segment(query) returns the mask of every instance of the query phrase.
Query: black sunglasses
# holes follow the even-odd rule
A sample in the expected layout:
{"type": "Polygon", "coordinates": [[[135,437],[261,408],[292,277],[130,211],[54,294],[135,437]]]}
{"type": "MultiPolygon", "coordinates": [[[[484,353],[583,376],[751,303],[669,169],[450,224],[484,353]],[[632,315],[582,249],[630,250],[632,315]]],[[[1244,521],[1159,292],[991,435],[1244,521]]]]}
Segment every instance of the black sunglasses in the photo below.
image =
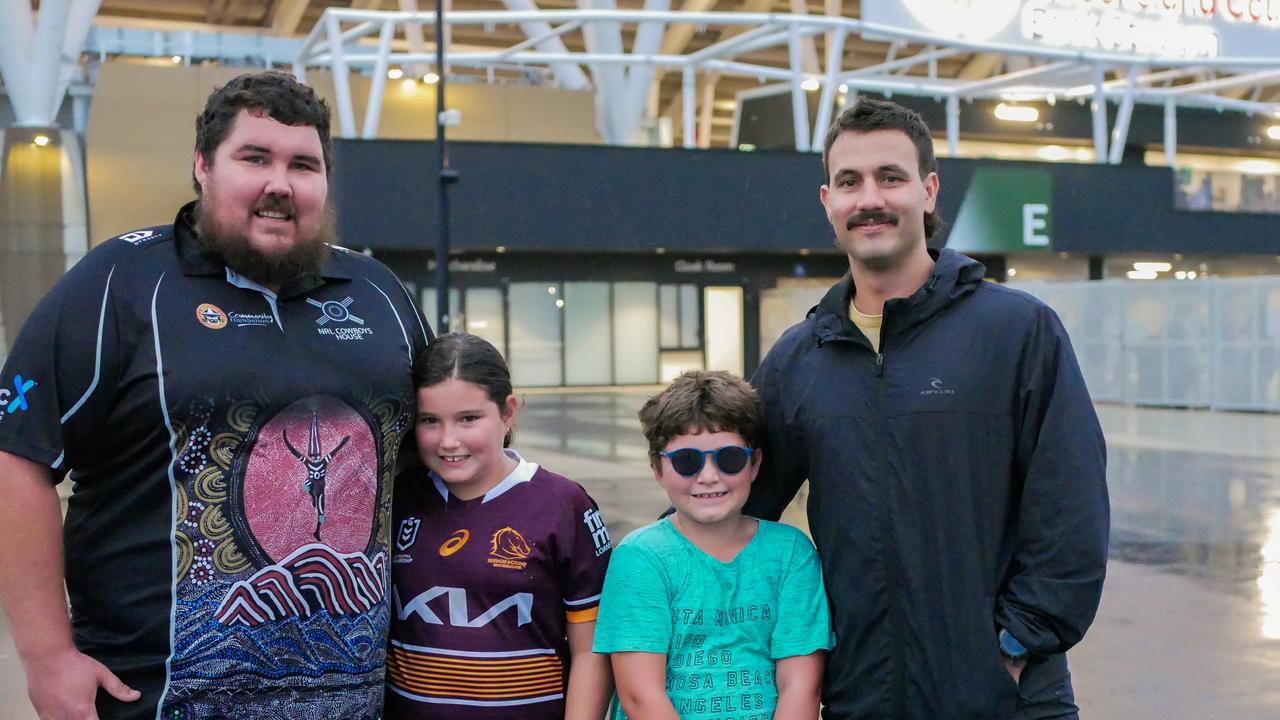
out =
{"type": "Polygon", "coordinates": [[[672,467],[678,474],[687,477],[697,476],[702,470],[707,456],[711,456],[717,468],[723,473],[732,475],[741,472],[747,465],[752,453],[752,448],[734,445],[727,445],[714,450],[700,450],[693,448],[682,448],[671,451],[660,451],[659,454],[670,459],[672,467]]]}

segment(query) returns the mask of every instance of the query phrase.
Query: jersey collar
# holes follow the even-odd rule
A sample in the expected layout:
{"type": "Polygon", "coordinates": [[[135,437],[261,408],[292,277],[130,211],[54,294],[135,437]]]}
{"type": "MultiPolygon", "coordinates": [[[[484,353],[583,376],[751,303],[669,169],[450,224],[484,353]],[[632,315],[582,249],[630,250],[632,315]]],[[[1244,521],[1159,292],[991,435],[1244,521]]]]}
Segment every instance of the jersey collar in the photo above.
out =
{"type": "MultiPolygon", "coordinates": [[[[508,448],[504,450],[507,455],[518,462],[517,467],[503,480],[484,495],[481,501],[482,504],[498,497],[519,484],[530,481],[539,468],[538,464],[529,462],[524,459],[514,450],[508,448]]],[[[436,490],[442,497],[447,504],[451,498],[446,484],[436,473],[432,472],[430,476],[436,490]]]]}

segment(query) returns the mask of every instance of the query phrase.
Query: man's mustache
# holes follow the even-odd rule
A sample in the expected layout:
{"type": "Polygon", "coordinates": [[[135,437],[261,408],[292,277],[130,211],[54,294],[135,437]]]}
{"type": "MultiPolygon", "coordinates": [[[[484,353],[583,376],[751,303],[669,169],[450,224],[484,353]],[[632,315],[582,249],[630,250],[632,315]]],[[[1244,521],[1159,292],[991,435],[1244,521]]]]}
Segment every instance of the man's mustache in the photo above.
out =
{"type": "Polygon", "coordinates": [[[895,213],[887,211],[867,211],[869,212],[859,213],[850,217],[846,224],[846,230],[852,230],[856,225],[883,223],[895,226],[899,223],[899,216],[895,213]]]}
{"type": "Polygon", "coordinates": [[[295,209],[290,199],[283,195],[270,194],[266,196],[252,208],[254,213],[259,213],[268,211],[284,213],[293,218],[296,214],[295,209]]]}

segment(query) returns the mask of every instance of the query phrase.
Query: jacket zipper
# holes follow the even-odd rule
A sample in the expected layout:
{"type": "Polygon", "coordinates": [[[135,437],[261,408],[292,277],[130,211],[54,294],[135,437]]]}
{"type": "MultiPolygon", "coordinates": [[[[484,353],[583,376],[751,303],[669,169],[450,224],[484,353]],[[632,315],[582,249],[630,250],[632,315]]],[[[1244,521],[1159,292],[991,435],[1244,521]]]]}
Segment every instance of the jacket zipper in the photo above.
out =
{"type": "MultiPolygon", "coordinates": [[[[905,716],[905,664],[901,622],[896,609],[896,600],[901,588],[900,574],[896,562],[896,545],[892,538],[892,528],[888,520],[893,490],[885,484],[881,496],[886,506],[879,514],[881,518],[881,531],[884,537],[886,566],[890,586],[888,613],[892,639],[891,657],[892,669],[892,717],[901,718],[905,716]]],[[[884,376],[885,363],[883,349],[887,335],[882,324],[880,349],[876,349],[876,391],[878,403],[878,419],[883,435],[877,459],[877,478],[885,482],[885,454],[889,444],[889,433],[887,419],[887,392],[884,376]]]]}

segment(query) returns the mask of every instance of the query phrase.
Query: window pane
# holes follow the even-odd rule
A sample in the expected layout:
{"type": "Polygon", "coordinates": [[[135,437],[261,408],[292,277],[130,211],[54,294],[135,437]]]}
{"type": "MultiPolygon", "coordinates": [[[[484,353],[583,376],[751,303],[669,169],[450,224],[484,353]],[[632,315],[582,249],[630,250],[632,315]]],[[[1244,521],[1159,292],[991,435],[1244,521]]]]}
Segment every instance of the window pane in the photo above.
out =
{"type": "Polygon", "coordinates": [[[663,284],[659,289],[660,344],[661,348],[676,348],[680,346],[680,339],[678,289],[677,285],[663,284]]]}
{"type": "Polygon", "coordinates": [[[530,283],[512,283],[509,290],[510,310],[510,337],[509,360],[514,384],[521,386],[556,386],[562,384],[561,349],[561,313],[555,302],[560,298],[560,289],[557,283],[534,282],[530,283]]]}
{"type": "Polygon", "coordinates": [[[610,341],[609,283],[564,283],[564,312],[566,349],[565,354],[565,382],[569,385],[607,385],[612,383],[612,349],[610,341]]]}
{"type": "Polygon", "coordinates": [[[658,339],[657,283],[637,282],[614,283],[614,327],[618,329],[614,334],[614,381],[619,384],[652,384],[658,381],[658,339]]]}
{"type": "MultiPolygon", "coordinates": [[[[435,287],[423,287],[421,294],[421,307],[424,317],[436,335],[443,334],[449,330],[440,327],[437,309],[436,294],[435,287]]],[[[451,318],[456,324],[459,314],[460,302],[459,289],[451,288],[449,292],[449,299],[451,318]]]]}
{"type": "Polygon", "coordinates": [[[693,284],[680,285],[680,347],[689,349],[702,347],[698,288],[693,284]]]}
{"type": "Polygon", "coordinates": [[[466,331],[482,338],[494,345],[505,356],[507,355],[505,345],[505,316],[501,289],[496,288],[467,288],[466,293],[466,331]]]}

